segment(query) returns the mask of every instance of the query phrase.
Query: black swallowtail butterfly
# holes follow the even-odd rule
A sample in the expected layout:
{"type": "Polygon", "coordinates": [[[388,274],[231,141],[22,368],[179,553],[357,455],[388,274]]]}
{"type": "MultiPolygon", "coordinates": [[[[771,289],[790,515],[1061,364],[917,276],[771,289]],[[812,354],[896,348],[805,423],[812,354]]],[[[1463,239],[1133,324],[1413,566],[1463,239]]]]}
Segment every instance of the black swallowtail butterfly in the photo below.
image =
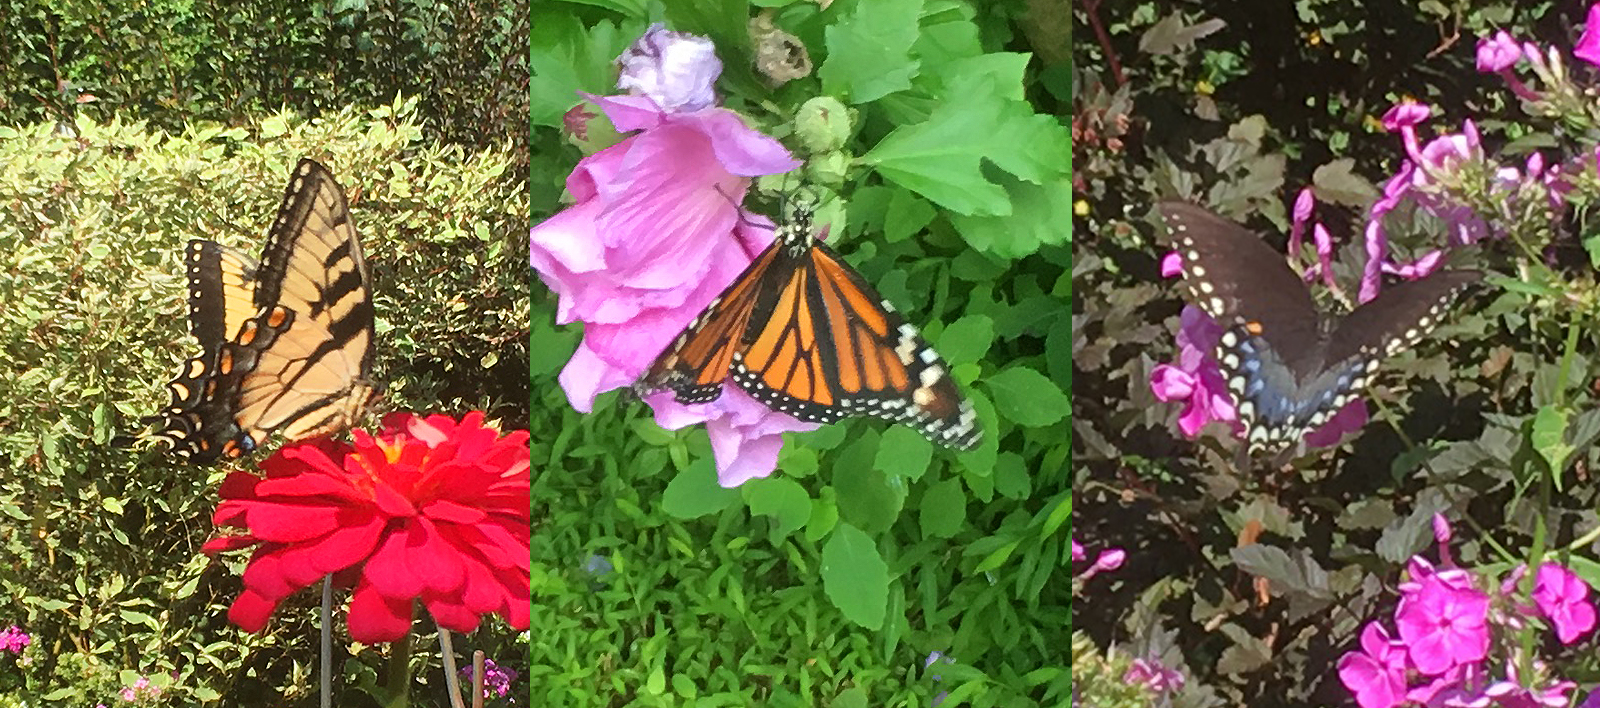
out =
{"type": "Polygon", "coordinates": [[[1284,256],[1246,229],[1200,207],[1182,202],[1165,202],[1158,206],[1172,230],[1173,244],[1182,260],[1184,280],[1191,301],[1225,329],[1214,352],[1247,432],[1249,451],[1281,452],[1317,428],[1362,392],[1383,359],[1413,346],[1437,326],[1446,307],[1468,285],[1483,277],[1476,270],[1441,270],[1421,279],[1394,285],[1341,318],[1321,316],[1304,281],[1286,264],[1284,256]]]}

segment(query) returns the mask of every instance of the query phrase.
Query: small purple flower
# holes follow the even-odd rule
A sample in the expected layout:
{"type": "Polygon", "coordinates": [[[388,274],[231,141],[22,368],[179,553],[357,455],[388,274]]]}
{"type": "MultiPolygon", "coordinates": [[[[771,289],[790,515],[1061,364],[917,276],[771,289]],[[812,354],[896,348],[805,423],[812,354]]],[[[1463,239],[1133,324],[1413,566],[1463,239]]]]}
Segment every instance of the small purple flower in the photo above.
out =
{"type": "Polygon", "coordinates": [[[1596,611],[1593,603],[1589,601],[1590,587],[1579,577],[1559,564],[1546,563],[1539,568],[1532,597],[1539,608],[1554,627],[1558,637],[1563,644],[1571,644],[1594,629],[1596,622],[1596,611]]]}
{"type": "Polygon", "coordinates": [[[715,46],[709,39],[691,34],[666,30],[663,23],[655,23],[617,59],[620,71],[617,87],[634,95],[649,97],[659,108],[669,112],[694,111],[712,106],[717,102],[713,86],[723,67],[715,52],[715,46]]]}
{"type": "Polygon", "coordinates": [[[1394,617],[1402,640],[1406,644],[1411,662],[1422,674],[1437,677],[1457,665],[1480,661],[1488,654],[1489,636],[1486,624],[1490,597],[1470,586],[1470,576],[1463,571],[1446,570],[1426,577],[1415,583],[1401,600],[1394,617]]]}
{"type": "MultiPolygon", "coordinates": [[[[956,663],[954,659],[945,655],[941,652],[936,650],[929,653],[924,663],[925,670],[942,660],[945,664],[951,664],[956,663]]],[[[939,691],[933,698],[930,703],[930,708],[937,708],[948,695],[948,691],[939,691]]],[[[931,680],[936,682],[942,681],[942,675],[935,673],[930,675],[931,680]]]]}
{"type": "MultiPolygon", "coordinates": [[[[515,670],[497,665],[493,660],[485,658],[484,666],[483,697],[487,699],[496,697],[505,698],[509,694],[512,682],[520,675],[515,670]]],[[[467,666],[460,670],[461,677],[470,684],[474,677],[474,666],[467,666]]]]}
{"type": "Polygon", "coordinates": [[[1398,704],[1405,698],[1406,688],[1407,653],[1404,644],[1391,639],[1383,626],[1376,622],[1370,622],[1363,630],[1360,640],[1362,651],[1347,653],[1341,657],[1337,666],[1341,682],[1354,694],[1361,708],[1390,708],[1398,704]]]}
{"type": "Polygon", "coordinates": [[[1574,48],[1574,55],[1578,58],[1594,65],[1600,65],[1600,2],[1590,6],[1584,26],[1584,30],[1574,48]]]}

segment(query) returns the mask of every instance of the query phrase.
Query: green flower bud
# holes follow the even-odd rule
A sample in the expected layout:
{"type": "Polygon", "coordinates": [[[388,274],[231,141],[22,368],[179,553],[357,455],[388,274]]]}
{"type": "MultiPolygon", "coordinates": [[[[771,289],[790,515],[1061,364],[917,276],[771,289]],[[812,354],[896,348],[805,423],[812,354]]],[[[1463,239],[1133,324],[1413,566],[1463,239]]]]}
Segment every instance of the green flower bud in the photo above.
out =
{"type": "Polygon", "coordinates": [[[836,99],[829,96],[819,96],[808,100],[800,108],[795,117],[795,134],[808,153],[823,153],[841,149],[852,133],[854,116],[852,111],[836,99]]]}

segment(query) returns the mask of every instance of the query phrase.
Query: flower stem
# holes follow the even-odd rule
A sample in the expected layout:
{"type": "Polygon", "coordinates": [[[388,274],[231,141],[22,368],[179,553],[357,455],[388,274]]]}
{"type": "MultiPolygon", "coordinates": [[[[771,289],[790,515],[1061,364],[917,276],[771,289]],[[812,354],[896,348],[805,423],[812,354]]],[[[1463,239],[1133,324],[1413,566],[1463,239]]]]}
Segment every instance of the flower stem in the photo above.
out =
{"type": "Polygon", "coordinates": [[[383,708],[407,708],[409,703],[411,638],[408,634],[391,644],[391,655],[387,672],[385,692],[387,696],[383,708]]]}
{"type": "Polygon", "coordinates": [[[321,607],[320,669],[321,708],[332,708],[331,690],[332,652],[332,609],[332,575],[328,574],[324,578],[321,607]]]}
{"type": "Polygon", "coordinates": [[[442,659],[448,694],[452,708],[465,708],[460,689],[450,631],[441,626],[438,628],[442,659]]]}

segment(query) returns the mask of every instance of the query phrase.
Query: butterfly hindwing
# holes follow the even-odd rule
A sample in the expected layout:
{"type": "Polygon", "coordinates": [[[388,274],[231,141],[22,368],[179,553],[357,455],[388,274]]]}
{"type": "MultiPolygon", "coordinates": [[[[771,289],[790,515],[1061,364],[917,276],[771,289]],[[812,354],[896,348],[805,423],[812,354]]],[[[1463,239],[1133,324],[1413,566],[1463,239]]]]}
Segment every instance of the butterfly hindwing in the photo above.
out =
{"type": "Polygon", "coordinates": [[[935,443],[964,450],[975,446],[981,437],[974,412],[949,377],[949,367],[918,334],[872,287],[813,236],[809,211],[803,211],[779,229],[775,240],[656,361],[642,381],[643,388],[672,388],[682,404],[714,400],[730,373],[734,383],[768,407],[809,422],[828,423],[846,416],[871,416],[910,425],[935,443]]]}

